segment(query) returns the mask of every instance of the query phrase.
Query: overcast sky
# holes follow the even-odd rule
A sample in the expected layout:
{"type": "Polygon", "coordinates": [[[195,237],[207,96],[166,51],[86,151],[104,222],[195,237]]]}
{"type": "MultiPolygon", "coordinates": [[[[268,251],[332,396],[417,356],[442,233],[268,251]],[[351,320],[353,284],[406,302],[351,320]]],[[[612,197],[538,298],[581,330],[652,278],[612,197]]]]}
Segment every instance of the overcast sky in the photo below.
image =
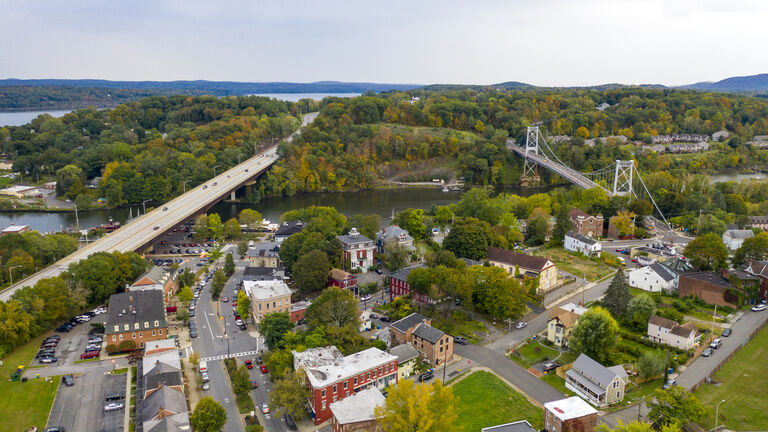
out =
{"type": "Polygon", "coordinates": [[[311,82],[325,80],[428,84],[435,83],[489,84],[513,80],[548,86],[589,85],[616,82],[630,84],[653,83],[676,85],[768,72],[768,0],[575,0],[435,1],[413,0],[366,1],[294,0],[267,1],[164,1],[70,0],[64,1],[0,0],[0,78],[92,78],[118,80],[206,80],[311,82]]]}

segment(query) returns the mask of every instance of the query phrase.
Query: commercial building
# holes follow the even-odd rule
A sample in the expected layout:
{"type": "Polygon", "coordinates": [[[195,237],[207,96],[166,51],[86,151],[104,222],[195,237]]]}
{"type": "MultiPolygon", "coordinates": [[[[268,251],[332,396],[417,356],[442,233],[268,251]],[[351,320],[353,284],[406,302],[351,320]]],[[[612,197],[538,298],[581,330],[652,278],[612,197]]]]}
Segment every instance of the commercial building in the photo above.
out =
{"type": "Polygon", "coordinates": [[[17,225],[11,224],[11,225],[5,228],[0,231],[0,236],[8,234],[19,234],[30,231],[30,229],[29,225],[17,225]]]}
{"type": "Polygon", "coordinates": [[[331,424],[333,432],[378,432],[382,430],[381,425],[376,421],[375,410],[377,406],[383,406],[385,403],[385,396],[376,388],[370,388],[361,391],[352,396],[331,404],[330,407],[333,415],[331,424]]]}
{"type": "Polygon", "coordinates": [[[363,272],[367,272],[369,267],[374,266],[374,253],[375,247],[373,241],[360,233],[356,228],[352,228],[348,234],[337,236],[342,245],[344,265],[346,270],[352,271],[358,269],[363,272]]]}
{"type": "Polygon", "coordinates": [[[585,235],[571,231],[570,231],[564,235],[564,248],[570,251],[582,253],[584,255],[590,257],[599,257],[601,253],[601,245],[597,240],[590,238],[585,235]]]}
{"type": "Polygon", "coordinates": [[[246,294],[251,300],[252,313],[254,321],[258,323],[266,314],[278,312],[291,312],[291,291],[285,282],[281,280],[268,280],[264,281],[243,281],[243,288],[246,294]]]}
{"type": "Polygon", "coordinates": [[[109,307],[105,323],[105,342],[109,345],[119,346],[121,342],[130,340],[135,342],[137,348],[143,348],[147,342],[168,338],[168,326],[166,321],[165,310],[162,291],[157,290],[149,290],[114,294],[110,298],[108,303],[109,307]]]}
{"type": "Polygon", "coordinates": [[[335,346],[319,348],[308,349],[302,352],[293,351],[295,371],[301,368],[305,370],[310,394],[309,405],[312,416],[316,425],[328,420],[332,415],[330,405],[362,391],[371,388],[382,390],[389,385],[397,382],[397,357],[373,347],[344,357],[335,346]]]}
{"type": "Polygon", "coordinates": [[[728,280],[717,274],[712,272],[690,272],[679,275],[678,284],[678,293],[681,298],[691,296],[698,297],[708,304],[737,308],[738,300],[738,294],[734,292],[735,288],[728,280]]]}
{"type": "Polygon", "coordinates": [[[173,294],[178,290],[178,280],[176,271],[171,271],[159,266],[154,266],[138,277],[134,283],[127,290],[131,292],[151,290],[157,290],[162,292],[164,300],[168,301],[173,294]]]}
{"type": "Polygon", "coordinates": [[[582,353],[573,364],[572,368],[566,371],[565,386],[594,405],[601,407],[622,401],[625,394],[625,386],[628,379],[626,372],[621,365],[606,367],[582,353]]]}
{"type": "Polygon", "coordinates": [[[16,185],[8,188],[0,189],[0,195],[12,196],[17,198],[32,197],[39,195],[41,193],[39,188],[34,186],[22,185],[16,185]]]}
{"type": "Polygon", "coordinates": [[[733,229],[731,230],[726,230],[724,234],[722,235],[722,239],[726,246],[729,250],[734,251],[741,247],[741,246],[746,239],[754,237],[754,233],[752,230],[738,229],[733,229]]]}
{"type": "Polygon", "coordinates": [[[544,430],[547,432],[592,432],[596,426],[598,413],[595,409],[582,399],[578,397],[571,397],[564,399],[545,403],[544,430]]]}
{"type": "Polygon", "coordinates": [[[248,249],[245,255],[245,258],[249,266],[258,267],[277,268],[279,263],[279,251],[280,247],[278,242],[264,242],[262,243],[258,243],[248,249]]]}
{"type": "Polygon", "coordinates": [[[676,321],[658,316],[652,315],[648,320],[647,334],[649,339],[654,342],[671,346],[678,349],[689,350],[699,346],[700,344],[701,336],[693,323],[687,323],[683,325],[678,324],[676,321]]]}
{"type": "Polygon", "coordinates": [[[572,223],[573,231],[578,234],[593,238],[598,237],[602,237],[604,224],[603,214],[599,213],[595,216],[586,213],[578,209],[574,208],[568,213],[572,223]]]}
{"type": "Polygon", "coordinates": [[[487,251],[488,261],[490,264],[504,269],[514,276],[522,276],[534,278],[538,278],[539,282],[538,291],[545,291],[556,286],[558,282],[557,269],[554,263],[547,258],[527,255],[518,253],[503,249],[492,247],[488,247],[487,251]]]}

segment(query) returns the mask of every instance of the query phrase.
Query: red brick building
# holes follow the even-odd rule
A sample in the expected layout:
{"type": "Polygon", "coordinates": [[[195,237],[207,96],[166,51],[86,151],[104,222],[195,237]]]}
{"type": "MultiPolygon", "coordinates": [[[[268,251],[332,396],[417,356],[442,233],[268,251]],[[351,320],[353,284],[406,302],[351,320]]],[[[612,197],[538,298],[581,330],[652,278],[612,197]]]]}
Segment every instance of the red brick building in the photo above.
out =
{"type": "Polygon", "coordinates": [[[344,357],[335,346],[320,348],[309,349],[302,352],[293,351],[295,371],[302,368],[306,371],[307,385],[310,390],[309,404],[312,416],[316,425],[320,424],[331,418],[332,414],[330,405],[365,389],[374,388],[382,390],[389,385],[397,382],[397,357],[373,347],[344,357]]]}
{"type": "Polygon", "coordinates": [[[307,301],[299,301],[291,304],[290,317],[290,321],[294,323],[298,322],[305,317],[306,311],[311,302],[307,301]]]}
{"type": "Polygon", "coordinates": [[[123,341],[131,340],[135,342],[137,348],[144,348],[145,343],[153,340],[166,339],[168,335],[168,326],[166,320],[162,290],[153,290],[120,293],[110,296],[105,326],[105,341],[107,346],[112,345],[118,346],[123,341]]]}
{"type": "Polygon", "coordinates": [[[389,277],[389,287],[390,301],[397,297],[404,296],[410,294],[412,294],[413,298],[421,303],[425,304],[429,302],[429,298],[426,294],[415,293],[411,293],[409,285],[407,281],[408,274],[414,269],[424,267],[423,263],[399,270],[393,273],[389,277]]]}
{"type": "Polygon", "coordinates": [[[545,412],[544,425],[545,432],[592,432],[596,426],[597,418],[597,411],[590,405],[581,398],[574,396],[565,399],[549,402],[544,405],[545,412]]]}
{"type": "Polygon", "coordinates": [[[329,277],[327,286],[334,286],[338,287],[343,290],[350,290],[356,297],[358,293],[357,279],[357,275],[349,273],[345,271],[340,269],[334,268],[329,273],[329,277]]]}
{"type": "Polygon", "coordinates": [[[700,298],[705,302],[709,304],[736,308],[738,303],[738,295],[732,292],[735,288],[728,280],[717,274],[712,272],[692,272],[679,275],[678,288],[678,293],[681,298],[692,296],[700,298]]]}
{"type": "Polygon", "coordinates": [[[574,208],[568,213],[573,226],[573,231],[579,234],[594,238],[597,237],[602,237],[603,232],[604,220],[602,214],[599,213],[595,216],[590,215],[578,209],[574,208]]]}

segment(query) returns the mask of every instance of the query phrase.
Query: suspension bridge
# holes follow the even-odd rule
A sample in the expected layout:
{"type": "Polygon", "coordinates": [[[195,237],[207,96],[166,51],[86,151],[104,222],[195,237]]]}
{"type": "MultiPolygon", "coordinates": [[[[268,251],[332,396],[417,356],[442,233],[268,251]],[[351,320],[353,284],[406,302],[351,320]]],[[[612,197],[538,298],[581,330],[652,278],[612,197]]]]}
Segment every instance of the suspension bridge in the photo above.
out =
{"type": "Polygon", "coordinates": [[[524,159],[524,167],[521,179],[521,186],[536,186],[540,184],[540,177],[538,173],[538,166],[542,167],[579,187],[586,189],[599,188],[605,191],[609,196],[626,196],[630,198],[641,199],[648,198],[666,225],[670,226],[645,184],[636,168],[634,160],[618,160],[603,168],[587,173],[577,171],[562,162],[557,155],[550,147],[537,126],[528,126],[524,144],[518,145],[514,140],[507,140],[506,145],[508,149],[524,159]]]}

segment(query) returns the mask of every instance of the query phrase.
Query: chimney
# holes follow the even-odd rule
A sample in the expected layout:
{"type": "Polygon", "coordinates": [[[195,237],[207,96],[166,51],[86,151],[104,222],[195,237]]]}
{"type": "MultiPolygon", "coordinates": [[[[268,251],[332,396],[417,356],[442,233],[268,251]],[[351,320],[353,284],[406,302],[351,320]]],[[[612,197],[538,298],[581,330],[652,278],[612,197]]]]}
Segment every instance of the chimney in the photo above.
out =
{"type": "Polygon", "coordinates": [[[133,302],[133,297],[131,296],[133,295],[129,296],[129,301],[132,302],[133,302]]]}
{"type": "Polygon", "coordinates": [[[158,417],[159,419],[163,419],[165,417],[163,408],[162,406],[158,408],[158,417]]]}

